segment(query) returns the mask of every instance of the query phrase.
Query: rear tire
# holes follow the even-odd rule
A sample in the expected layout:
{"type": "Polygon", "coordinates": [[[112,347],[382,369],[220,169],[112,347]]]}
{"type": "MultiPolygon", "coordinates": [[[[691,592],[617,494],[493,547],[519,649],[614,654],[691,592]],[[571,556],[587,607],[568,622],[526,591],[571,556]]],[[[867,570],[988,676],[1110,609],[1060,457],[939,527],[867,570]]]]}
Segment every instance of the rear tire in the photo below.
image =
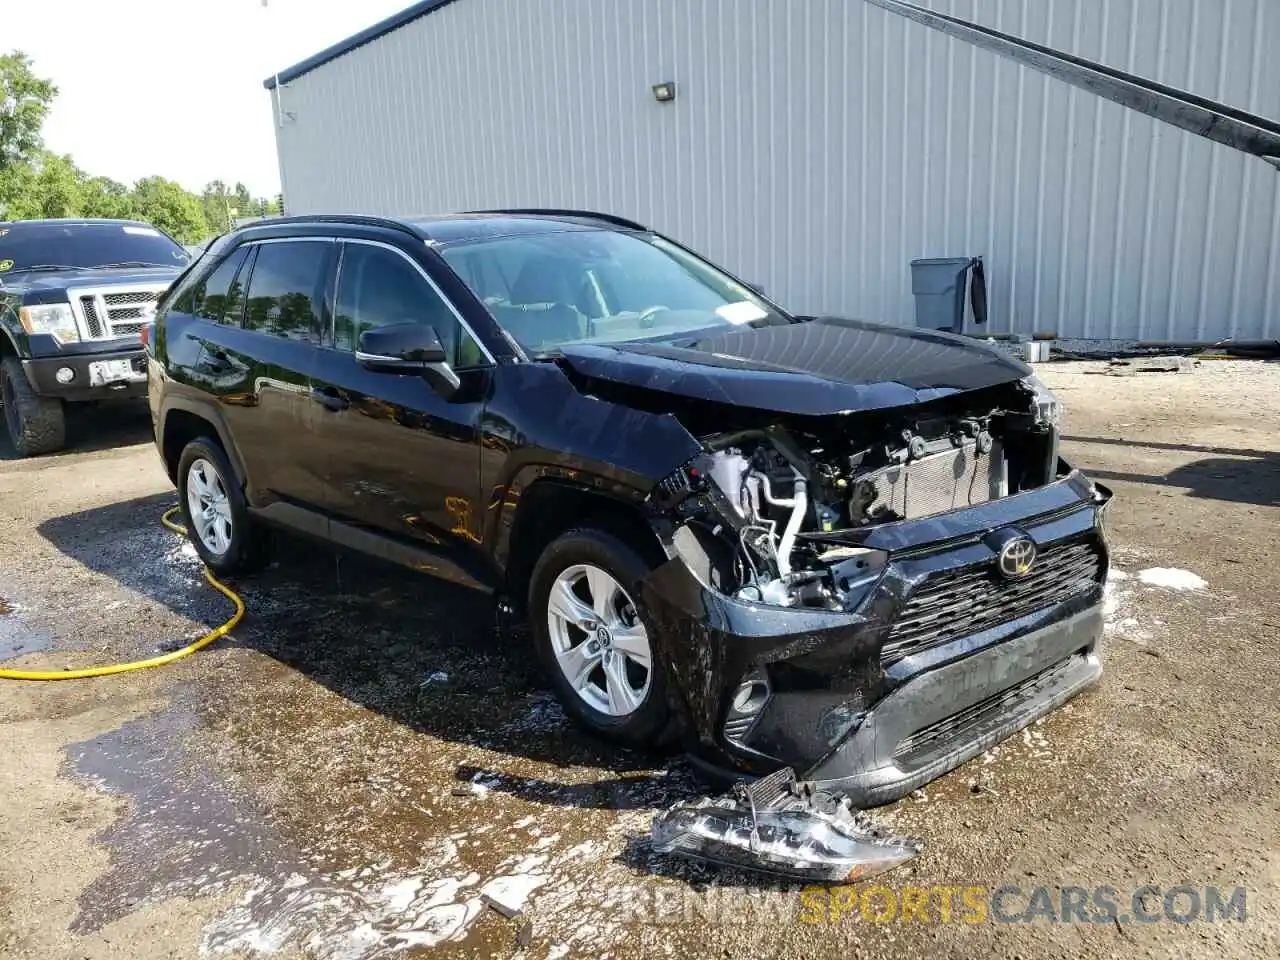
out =
{"type": "Polygon", "coordinates": [[[18,456],[27,457],[57,452],[66,446],[66,420],[63,402],[59,399],[42,397],[35,393],[24,372],[20,361],[15,357],[8,357],[0,361],[0,401],[9,438],[18,456]]]}
{"type": "Polygon", "coordinates": [[[553,689],[568,714],[594,734],[626,747],[651,749],[669,744],[680,729],[669,699],[667,668],[652,640],[655,629],[641,599],[639,584],[652,569],[639,553],[617,537],[596,529],[575,529],[561,536],[546,548],[530,576],[528,611],[535,648],[549,675],[553,689]]]}
{"type": "Polygon", "coordinates": [[[177,478],[180,506],[188,536],[204,564],[219,575],[233,575],[251,572],[261,567],[266,560],[266,543],[264,531],[249,514],[247,500],[224,451],[217,442],[207,437],[200,437],[187,444],[179,459],[177,478]]]}

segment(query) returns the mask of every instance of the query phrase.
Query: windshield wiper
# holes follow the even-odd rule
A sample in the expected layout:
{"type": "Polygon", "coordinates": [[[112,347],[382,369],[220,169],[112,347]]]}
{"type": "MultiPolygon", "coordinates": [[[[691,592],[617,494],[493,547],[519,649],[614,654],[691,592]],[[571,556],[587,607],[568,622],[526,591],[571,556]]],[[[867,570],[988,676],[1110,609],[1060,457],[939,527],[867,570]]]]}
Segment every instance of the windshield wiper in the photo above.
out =
{"type": "Polygon", "coordinates": [[[64,264],[36,264],[36,265],[13,267],[7,273],[30,272],[60,270],[77,270],[86,268],[80,266],[64,264]]]}
{"type": "Polygon", "coordinates": [[[102,264],[98,265],[95,269],[101,269],[117,267],[166,267],[170,264],[146,261],[134,260],[132,261],[121,261],[102,264]]]}

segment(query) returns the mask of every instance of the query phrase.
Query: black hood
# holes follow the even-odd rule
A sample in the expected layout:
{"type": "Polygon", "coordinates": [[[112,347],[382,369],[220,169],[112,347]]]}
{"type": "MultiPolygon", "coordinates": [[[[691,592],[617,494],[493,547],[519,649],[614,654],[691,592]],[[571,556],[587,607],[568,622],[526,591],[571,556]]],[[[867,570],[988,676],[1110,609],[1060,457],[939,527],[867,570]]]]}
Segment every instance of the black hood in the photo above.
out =
{"type": "Polygon", "coordinates": [[[1024,364],[980,342],[951,334],[894,327],[854,320],[826,317],[785,325],[737,329],[676,341],[605,344],[567,344],[560,348],[568,365],[580,375],[692,398],[801,415],[823,415],[907,406],[962,392],[1019,380],[1032,371],[1024,364]]]}
{"type": "Polygon", "coordinates": [[[28,272],[18,269],[0,274],[0,290],[12,293],[31,293],[34,299],[42,299],[39,295],[52,293],[59,294],[69,288],[88,286],[133,285],[162,283],[176,278],[186,265],[175,266],[102,268],[74,268],[28,272]]]}

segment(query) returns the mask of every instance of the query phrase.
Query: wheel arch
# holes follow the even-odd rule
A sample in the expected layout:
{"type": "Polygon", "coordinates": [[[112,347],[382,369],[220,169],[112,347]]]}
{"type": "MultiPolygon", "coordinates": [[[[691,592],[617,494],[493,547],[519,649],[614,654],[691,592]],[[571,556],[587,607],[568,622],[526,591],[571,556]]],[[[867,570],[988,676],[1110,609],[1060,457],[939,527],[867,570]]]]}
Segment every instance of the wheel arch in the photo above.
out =
{"type": "Polygon", "coordinates": [[[158,433],[161,456],[171,481],[177,485],[177,467],[183,449],[193,440],[202,435],[211,435],[224,450],[236,476],[236,482],[243,487],[246,483],[247,477],[241,458],[231,439],[230,433],[220,415],[205,405],[180,398],[175,398],[165,405],[159,424],[158,433]]]}
{"type": "Polygon", "coordinates": [[[536,563],[548,545],[564,533],[577,528],[599,529],[619,537],[650,563],[657,565],[667,558],[658,534],[640,503],[568,477],[551,475],[537,479],[522,490],[518,503],[499,535],[498,561],[501,566],[504,592],[520,617],[524,616],[529,581],[536,563]]]}

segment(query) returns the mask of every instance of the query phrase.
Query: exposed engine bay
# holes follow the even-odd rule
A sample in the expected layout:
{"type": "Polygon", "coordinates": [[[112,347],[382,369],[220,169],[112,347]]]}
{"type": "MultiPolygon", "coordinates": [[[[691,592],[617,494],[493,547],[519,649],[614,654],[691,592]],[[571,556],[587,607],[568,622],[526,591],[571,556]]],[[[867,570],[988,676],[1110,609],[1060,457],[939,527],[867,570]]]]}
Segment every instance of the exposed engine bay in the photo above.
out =
{"type": "Polygon", "coordinates": [[[858,547],[857,530],[898,521],[915,520],[995,500],[1052,482],[1056,465],[1057,402],[1033,377],[1007,391],[1000,406],[969,402],[965,407],[924,405],[848,420],[847,429],[819,431],[781,423],[701,437],[705,452],[665,480],[655,495],[679,514],[707,557],[715,587],[740,599],[773,605],[848,610],[850,590],[875,579],[884,565],[883,552],[858,547]]]}

